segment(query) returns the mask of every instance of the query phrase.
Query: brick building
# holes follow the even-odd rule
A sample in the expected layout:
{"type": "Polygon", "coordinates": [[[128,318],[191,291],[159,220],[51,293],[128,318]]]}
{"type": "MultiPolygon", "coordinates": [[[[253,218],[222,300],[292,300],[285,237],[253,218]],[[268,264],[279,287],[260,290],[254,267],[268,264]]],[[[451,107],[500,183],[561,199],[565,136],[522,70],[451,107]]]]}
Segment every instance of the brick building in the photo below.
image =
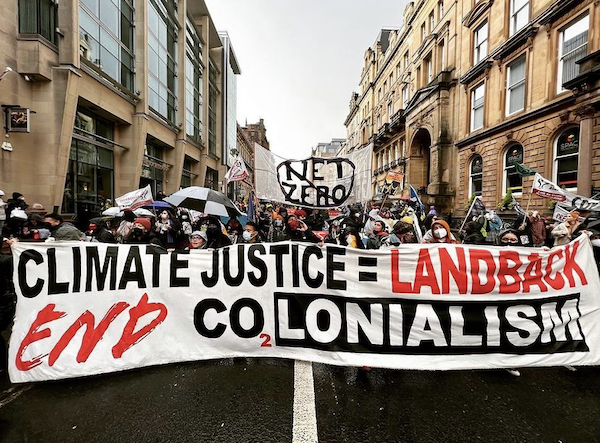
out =
{"type": "MultiPolygon", "coordinates": [[[[488,207],[496,207],[508,190],[525,201],[532,179],[521,179],[514,170],[514,162],[523,163],[565,187],[587,196],[600,184],[600,114],[597,109],[600,36],[595,30],[600,22],[600,12],[596,2],[563,0],[420,0],[406,5],[401,29],[383,29],[373,47],[366,50],[359,91],[352,94],[349,115],[345,122],[348,132],[348,151],[373,143],[373,196],[377,197],[386,172],[392,170],[405,173],[405,182],[421,189],[423,201],[460,215],[473,194],[480,194],[488,207]]],[[[532,207],[544,210],[548,202],[533,198],[532,207]]]]}
{"type": "Polygon", "coordinates": [[[225,171],[223,159],[224,95],[220,89],[223,82],[223,46],[204,1],[179,0],[61,1],[22,0],[6,2],[0,18],[0,66],[11,66],[15,72],[7,74],[0,83],[0,104],[11,112],[24,108],[30,109],[30,132],[1,133],[2,137],[8,134],[13,151],[0,150],[0,186],[6,193],[17,190],[24,194],[29,202],[41,202],[46,208],[59,207],[64,214],[73,215],[81,211],[95,212],[113,204],[114,198],[141,186],[150,185],[155,194],[174,192],[182,186],[197,185],[220,189],[225,171]]]}

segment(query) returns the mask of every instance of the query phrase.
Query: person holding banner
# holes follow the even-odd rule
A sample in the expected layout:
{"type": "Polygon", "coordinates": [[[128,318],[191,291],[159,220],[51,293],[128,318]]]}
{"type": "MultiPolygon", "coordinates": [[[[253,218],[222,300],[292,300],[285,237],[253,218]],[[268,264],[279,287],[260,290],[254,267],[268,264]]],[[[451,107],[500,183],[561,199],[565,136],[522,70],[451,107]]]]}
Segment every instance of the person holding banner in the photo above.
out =
{"type": "Polygon", "coordinates": [[[576,211],[573,211],[569,213],[566,221],[557,225],[552,231],[552,235],[554,239],[554,246],[560,246],[568,244],[572,239],[574,233],[580,224],[578,220],[580,215],[580,213],[576,211]]]}
{"type": "MultiPolygon", "coordinates": [[[[8,255],[0,254],[0,373],[6,370],[8,361],[7,348],[2,333],[11,323],[14,315],[16,299],[16,296],[12,279],[13,273],[13,257],[9,253],[8,255]]],[[[10,245],[16,241],[14,238],[9,240],[2,238],[2,250],[6,243],[9,247],[10,252],[10,245]]]]}
{"type": "Polygon", "coordinates": [[[261,240],[259,226],[254,222],[248,221],[245,226],[242,235],[244,243],[254,244],[255,243],[261,243],[261,240]]]}
{"type": "Polygon", "coordinates": [[[190,234],[189,241],[189,245],[185,250],[195,250],[206,249],[207,245],[207,236],[205,232],[199,231],[195,231],[190,234]]]}
{"type": "Polygon", "coordinates": [[[453,235],[448,224],[445,220],[439,219],[432,223],[431,230],[431,238],[427,240],[424,239],[423,243],[458,243],[458,242],[453,235]]]}
{"type": "Polygon", "coordinates": [[[389,235],[386,231],[386,226],[383,220],[380,220],[375,221],[372,233],[368,236],[367,245],[366,244],[367,249],[379,249],[383,246],[387,246],[389,241],[389,235]]]}

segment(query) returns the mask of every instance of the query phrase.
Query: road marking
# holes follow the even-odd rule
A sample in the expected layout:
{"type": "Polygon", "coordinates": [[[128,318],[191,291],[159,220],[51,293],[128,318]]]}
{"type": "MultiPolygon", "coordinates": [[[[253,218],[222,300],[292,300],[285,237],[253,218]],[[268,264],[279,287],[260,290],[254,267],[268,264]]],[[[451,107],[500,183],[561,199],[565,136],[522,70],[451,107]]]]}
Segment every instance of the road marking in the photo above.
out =
{"type": "Polygon", "coordinates": [[[292,443],[314,443],[318,442],[317,424],[316,416],[315,399],[314,383],[312,363],[298,360],[296,360],[294,366],[294,394],[293,417],[292,443]]]}
{"type": "Polygon", "coordinates": [[[10,388],[0,394],[0,408],[4,407],[13,401],[17,398],[22,394],[33,387],[33,384],[27,384],[25,385],[21,385],[10,388]]]}

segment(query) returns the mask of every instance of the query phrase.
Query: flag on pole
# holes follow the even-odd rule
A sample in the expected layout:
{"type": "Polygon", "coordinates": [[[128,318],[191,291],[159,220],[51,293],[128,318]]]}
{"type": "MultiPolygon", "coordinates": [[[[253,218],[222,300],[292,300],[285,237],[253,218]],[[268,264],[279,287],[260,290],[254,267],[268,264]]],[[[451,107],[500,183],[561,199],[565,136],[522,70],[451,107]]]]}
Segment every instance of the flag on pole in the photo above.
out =
{"type": "Polygon", "coordinates": [[[537,172],[531,168],[527,167],[524,165],[520,163],[515,162],[514,164],[515,170],[520,177],[522,177],[535,176],[537,172]]]}
{"type": "Polygon", "coordinates": [[[519,215],[523,216],[527,215],[526,211],[520,206],[513,194],[511,204],[508,206],[512,206],[512,207],[519,215]]]}
{"type": "Polygon", "coordinates": [[[127,193],[122,196],[115,199],[115,203],[120,209],[124,209],[128,208],[134,210],[143,206],[153,203],[153,199],[152,192],[150,185],[147,185],[146,187],[127,193]]]}
{"type": "Polygon", "coordinates": [[[410,191],[410,199],[418,203],[421,211],[421,213],[425,213],[425,206],[418,195],[417,191],[416,191],[412,185],[409,185],[410,191]]]}
{"type": "Polygon", "coordinates": [[[244,160],[238,155],[235,159],[231,167],[227,172],[226,176],[225,176],[227,183],[233,182],[242,181],[249,177],[249,174],[246,167],[244,160]]]}

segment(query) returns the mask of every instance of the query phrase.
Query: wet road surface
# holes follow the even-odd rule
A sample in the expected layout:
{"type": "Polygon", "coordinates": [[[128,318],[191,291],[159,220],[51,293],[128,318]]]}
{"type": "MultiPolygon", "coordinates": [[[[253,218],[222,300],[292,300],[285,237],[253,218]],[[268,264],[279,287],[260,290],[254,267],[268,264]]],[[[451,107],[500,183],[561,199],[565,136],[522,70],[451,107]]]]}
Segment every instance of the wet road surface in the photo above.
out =
{"type": "MultiPolygon", "coordinates": [[[[295,424],[294,413],[294,361],[263,359],[229,359],[217,361],[162,366],[90,378],[12,387],[9,393],[5,384],[0,386],[0,442],[291,442],[295,424]]],[[[521,377],[514,377],[503,371],[473,371],[429,372],[374,369],[368,372],[361,369],[312,364],[318,442],[600,442],[600,368],[579,368],[575,373],[563,368],[537,369],[521,369],[521,377]]],[[[297,398],[312,399],[311,395],[296,392],[297,398]]],[[[306,384],[296,382],[296,389],[308,389],[306,384]]]]}

